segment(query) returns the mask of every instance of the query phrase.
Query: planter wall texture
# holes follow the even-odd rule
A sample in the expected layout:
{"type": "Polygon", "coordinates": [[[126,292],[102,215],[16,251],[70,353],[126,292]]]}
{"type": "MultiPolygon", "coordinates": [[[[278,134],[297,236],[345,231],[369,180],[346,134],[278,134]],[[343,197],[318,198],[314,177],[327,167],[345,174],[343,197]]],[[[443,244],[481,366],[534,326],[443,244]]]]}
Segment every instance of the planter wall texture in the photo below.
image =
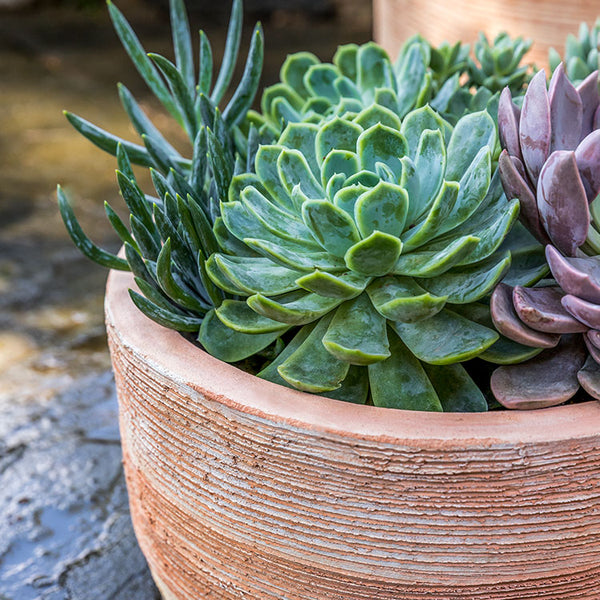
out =
{"type": "Polygon", "coordinates": [[[292,391],[261,380],[208,356],[178,335],[149,321],[131,304],[126,289],[134,283],[129,274],[111,273],[106,306],[108,332],[120,403],[120,422],[126,473],[135,532],[166,600],[224,599],[291,600],[562,600],[599,598],[600,573],[600,403],[593,402],[532,412],[499,412],[484,414],[429,414],[352,405],[292,391]]]}
{"type": "Polygon", "coordinates": [[[501,0],[373,0],[375,38],[394,58],[405,39],[418,32],[435,45],[444,41],[455,42],[459,40],[474,42],[478,31],[484,31],[490,38],[505,30],[513,36],[521,35],[536,40],[524,60],[548,68],[548,49],[553,46],[563,56],[566,36],[570,33],[577,35],[580,22],[585,21],[591,26],[600,14],[600,4],[592,0],[501,0]]]}

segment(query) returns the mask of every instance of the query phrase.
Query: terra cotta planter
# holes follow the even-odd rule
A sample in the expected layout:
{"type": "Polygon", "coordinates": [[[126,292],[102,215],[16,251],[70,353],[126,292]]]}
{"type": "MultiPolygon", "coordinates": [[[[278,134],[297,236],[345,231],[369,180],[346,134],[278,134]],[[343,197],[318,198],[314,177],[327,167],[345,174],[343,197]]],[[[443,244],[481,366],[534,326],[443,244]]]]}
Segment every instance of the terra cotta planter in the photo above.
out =
{"type": "Polygon", "coordinates": [[[252,376],[206,355],[178,334],[152,323],[132,305],[126,289],[134,283],[130,274],[111,273],[105,302],[107,325],[120,405],[120,422],[126,474],[135,532],[165,600],[233,599],[282,600],[478,600],[591,600],[600,598],[600,403],[592,402],[531,412],[496,412],[480,414],[431,414],[354,405],[285,389],[252,376]]]}
{"type": "Polygon", "coordinates": [[[512,36],[520,36],[534,39],[534,44],[525,58],[525,62],[533,62],[541,67],[548,68],[548,51],[552,46],[563,56],[566,36],[570,33],[577,35],[580,22],[584,21],[592,26],[600,13],[600,4],[592,0],[379,0],[373,0],[374,28],[375,38],[394,58],[405,39],[418,32],[431,42],[437,45],[444,41],[453,42],[460,40],[471,43],[476,40],[478,31],[484,31],[491,39],[501,31],[506,31],[512,36]]]}

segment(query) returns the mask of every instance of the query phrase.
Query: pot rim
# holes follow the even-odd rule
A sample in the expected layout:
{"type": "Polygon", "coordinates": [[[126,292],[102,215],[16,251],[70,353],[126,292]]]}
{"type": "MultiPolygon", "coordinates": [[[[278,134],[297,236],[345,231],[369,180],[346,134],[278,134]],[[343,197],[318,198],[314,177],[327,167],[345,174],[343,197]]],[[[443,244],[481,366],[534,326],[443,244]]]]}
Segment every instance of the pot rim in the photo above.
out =
{"type": "Polygon", "coordinates": [[[358,405],[290,389],[261,379],[215,358],[189,342],[177,332],[163,327],[146,317],[131,301],[128,290],[135,287],[132,273],[111,270],[107,283],[105,302],[106,326],[125,348],[139,357],[152,368],[181,385],[188,386],[203,396],[217,401],[228,408],[271,421],[285,422],[288,426],[316,431],[329,435],[342,435],[347,438],[378,440],[384,443],[399,443],[422,447],[430,442],[437,446],[464,447],[466,440],[471,446],[541,442],[552,443],[570,439],[597,436],[600,426],[600,402],[594,401],[535,410],[513,411],[493,411],[485,413],[447,413],[425,412],[358,405]]]}

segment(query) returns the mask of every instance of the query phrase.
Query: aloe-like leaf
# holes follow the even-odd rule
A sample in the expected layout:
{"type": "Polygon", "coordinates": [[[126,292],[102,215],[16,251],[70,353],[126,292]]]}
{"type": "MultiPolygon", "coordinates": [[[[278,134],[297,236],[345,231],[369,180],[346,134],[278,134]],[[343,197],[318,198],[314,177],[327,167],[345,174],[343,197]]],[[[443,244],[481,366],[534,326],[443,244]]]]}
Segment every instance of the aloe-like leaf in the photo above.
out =
{"type": "Polygon", "coordinates": [[[152,210],[150,206],[147,202],[145,196],[135,182],[129,179],[122,172],[116,171],[117,179],[122,196],[132,215],[135,215],[151,232],[154,228],[154,224],[152,218],[152,210]]]}
{"type": "Polygon", "coordinates": [[[397,185],[381,181],[377,186],[363,193],[358,199],[354,207],[354,215],[355,221],[362,236],[366,238],[376,231],[388,234],[399,238],[403,231],[408,210],[409,200],[406,190],[397,185]]]}
{"type": "Polygon", "coordinates": [[[336,359],[323,345],[323,338],[334,315],[329,315],[320,319],[316,326],[310,333],[304,341],[277,369],[281,377],[296,388],[305,391],[316,393],[334,390],[340,387],[341,383],[348,373],[349,363],[336,359]]]}
{"type": "Polygon", "coordinates": [[[227,152],[215,134],[211,130],[207,130],[207,137],[208,155],[215,184],[219,199],[224,200],[227,198],[229,185],[233,176],[232,162],[227,155],[227,152]]]}
{"type": "Polygon", "coordinates": [[[564,309],[578,321],[584,324],[588,327],[595,329],[600,329],[600,304],[593,302],[589,302],[570,294],[562,296],[561,302],[564,309]]]}
{"type": "MultiPolygon", "coordinates": [[[[284,149],[281,153],[277,161],[277,168],[280,180],[283,184],[288,195],[298,184],[302,192],[312,199],[319,199],[324,198],[325,194],[321,185],[314,176],[305,158],[299,151],[295,150],[284,149]]],[[[266,182],[262,181],[268,189],[266,182]]]]}
{"type": "Polygon", "coordinates": [[[115,5],[109,0],[107,4],[112,22],[116,32],[123,46],[129,55],[136,68],[146,83],[153,93],[178,122],[182,125],[183,119],[180,111],[164,83],[162,81],[158,72],[147,55],[139,40],[131,27],[123,15],[115,5]]]}
{"type": "Polygon", "coordinates": [[[510,90],[507,86],[502,92],[499,99],[498,112],[498,129],[501,145],[503,149],[507,150],[509,155],[522,160],[519,137],[519,129],[520,111],[513,102],[510,90]]]}
{"type": "Polygon", "coordinates": [[[375,406],[408,410],[443,411],[442,406],[433,386],[419,361],[400,339],[390,332],[390,348],[391,356],[387,360],[369,365],[368,369],[372,399],[375,406]]]}
{"type": "Polygon", "coordinates": [[[327,350],[337,358],[355,365],[367,365],[384,360],[390,356],[387,334],[386,320],[373,307],[367,294],[362,294],[344,303],[336,310],[333,318],[323,338],[323,343],[327,350]]]}
{"type": "Polygon", "coordinates": [[[435,315],[416,324],[396,322],[391,323],[393,328],[415,356],[425,362],[439,365],[460,362],[473,358],[488,348],[499,339],[498,333],[447,309],[444,309],[435,315]]]}
{"type": "Polygon", "coordinates": [[[195,73],[189,24],[183,0],[170,0],[170,15],[173,43],[175,52],[177,68],[181,72],[187,87],[192,90],[195,86],[195,73]]]}
{"type": "Polygon", "coordinates": [[[264,49],[264,41],[261,25],[257,24],[254,30],[250,47],[244,71],[241,80],[223,114],[223,118],[227,125],[231,127],[239,123],[245,116],[252,104],[258,90],[263,65],[264,49]]]}
{"type": "Polygon", "coordinates": [[[240,361],[253,355],[270,345],[281,335],[281,331],[259,334],[249,334],[237,332],[223,324],[216,315],[214,310],[210,310],[205,316],[200,327],[198,339],[206,351],[217,359],[232,363],[240,361]]]}
{"type": "Polygon", "coordinates": [[[366,289],[374,306],[384,317],[393,321],[412,323],[428,318],[438,313],[444,306],[446,302],[446,296],[434,296],[421,287],[412,278],[388,276],[378,278],[366,289]]]}
{"type": "Polygon", "coordinates": [[[509,339],[515,342],[526,346],[540,348],[551,348],[556,346],[560,339],[560,335],[542,332],[532,329],[524,324],[519,318],[514,308],[513,301],[513,288],[501,282],[496,288],[491,296],[490,305],[491,316],[494,324],[498,331],[509,339]]]}
{"type": "Polygon", "coordinates": [[[338,275],[318,270],[316,270],[309,274],[302,276],[296,281],[303,289],[330,298],[348,299],[356,297],[363,291],[370,281],[370,279],[352,272],[343,273],[338,275]]]}
{"type": "Polygon", "coordinates": [[[523,159],[528,173],[534,185],[537,185],[539,174],[549,154],[551,142],[551,128],[550,107],[546,85],[546,77],[543,69],[532,78],[524,98],[520,122],[520,143],[523,159]]]}
{"type": "Polygon", "coordinates": [[[560,63],[552,76],[548,93],[550,109],[551,133],[550,152],[558,150],[573,150],[579,142],[582,130],[583,108],[581,97],[566,75],[563,63],[560,63]]]}
{"type": "Polygon", "coordinates": [[[138,277],[134,277],[134,280],[139,289],[146,298],[157,306],[169,312],[186,317],[191,316],[178,307],[161,291],[144,279],[138,277]]]}
{"type": "Polygon", "coordinates": [[[401,158],[408,153],[408,146],[406,140],[399,132],[381,124],[378,124],[360,134],[356,145],[362,167],[367,170],[375,172],[377,163],[382,163],[388,166],[392,172],[399,175],[402,171],[401,158]]]}
{"type": "Polygon", "coordinates": [[[551,246],[546,246],[546,257],[551,270],[552,274],[560,286],[567,294],[571,294],[589,302],[600,303],[600,257],[574,258],[563,257],[556,249],[551,246]]]}
{"type": "Polygon", "coordinates": [[[344,257],[347,250],[360,241],[359,233],[354,222],[346,212],[325,200],[311,200],[304,203],[302,207],[302,216],[305,223],[312,232],[315,239],[321,246],[333,255],[339,257],[344,257]]]}
{"type": "Polygon", "coordinates": [[[118,215],[106,201],[104,205],[107,216],[113,228],[123,243],[128,243],[134,248],[138,249],[138,245],[131,235],[128,229],[118,215]]]}
{"type": "Polygon", "coordinates": [[[304,84],[303,80],[306,73],[311,66],[319,64],[319,60],[314,54],[307,52],[298,52],[287,57],[281,69],[280,74],[281,80],[291,88],[303,98],[307,98],[309,93],[304,84]]]}
{"type": "Polygon", "coordinates": [[[496,126],[490,115],[486,111],[482,111],[469,114],[461,118],[456,124],[447,148],[447,163],[445,176],[446,180],[460,181],[483,146],[488,146],[493,153],[496,142],[496,126]]]}
{"type": "Polygon", "coordinates": [[[303,325],[311,322],[327,314],[339,305],[345,299],[335,298],[330,298],[311,293],[308,293],[299,297],[288,300],[279,301],[259,294],[249,297],[247,301],[249,306],[258,313],[271,319],[292,325],[303,325]]]}
{"type": "Polygon", "coordinates": [[[323,64],[317,64],[308,68],[303,78],[304,86],[308,89],[312,96],[324,98],[331,102],[336,103],[339,99],[339,94],[336,89],[335,82],[338,76],[338,72],[333,65],[323,64]]]}
{"type": "Polygon", "coordinates": [[[349,269],[366,276],[379,276],[388,274],[393,269],[399,258],[402,250],[402,243],[397,237],[378,231],[374,231],[371,235],[351,246],[344,255],[344,259],[349,269]]]}
{"type": "Polygon", "coordinates": [[[592,357],[588,357],[582,368],[578,371],[577,376],[579,382],[586,392],[596,399],[600,399],[600,365],[592,357]]]}
{"type": "Polygon", "coordinates": [[[429,278],[436,277],[444,273],[462,261],[464,257],[470,254],[480,241],[480,238],[473,236],[463,236],[453,241],[442,250],[436,251],[429,251],[426,245],[421,250],[401,255],[393,269],[394,274],[412,277],[429,278]]]}
{"type": "Polygon", "coordinates": [[[67,231],[76,247],[87,257],[102,266],[113,269],[126,271],[130,270],[127,261],[100,248],[95,244],[86,236],[78,222],[68,199],[60,186],[57,186],[57,194],[59,210],[67,231]]]}
{"type": "Polygon", "coordinates": [[[211,94],[210,99],[215,106],[218,105],[225,94],[231,80],[237,59],[240,45],[243,20],[243,7],[242,0],[233,0],[231,13],[224,52],[218,76],[215,85],[211,94]]]}
{"type": "Polygon", "coordinates": [[[133,213],[130,217],[130,225],[133,236],[135,239],[141,253],[144,258],[153,260],[155,261],[161,249],[160,242],[144,225],[133,213]]]}
{"type": "Polygon", "coordinates": [[[362,93],[368,97],[376,88],[391,88],[395,87],[395,80],[390,60],[385,50],[373,42],[369,42],[359,47],[356,56],[356,82],[362,93]]]}
{"type": "Polygon", "coordinates": [[[590,224],[587,196],[579,174],[574,152],[568,151],[554,151],[544,165],[539,175],[537,199],[541,222],[555,246],[563,252],[571,256],[575,254],[576,249],[585,242],[590,224]]]}
{"type": "MultiPolygon", "coordinates": [[[[298,289],[296,282],[298,272],[285,267],[276,265],[269,259],[260,257],[256,258],[229,256],[221,254],[213,254],[206,263],[215,262],[218,268],[234,285],[248,294],[261,293],[269,295],[276,295],[298,289]]],[[[212,279],[218,286],[220,281],[212,279]]],[[[212,278],[210,270],[208,275],[212,278]]]]}
{"type": "Polygon", "coordinates": [[[129,294],[136,307],[148,317],[162,326],[179,331],[183,331],[196,332],[200,329],[202,322],[201,318],[182,315],[178,312],[164,309],[133,290],[129,290],[129,294]]]}
{"type": "Polygon", "coordinates": [[[245,301],[225,299],[220,306],[216,308],[215,313],[220,320],[228,327],[238,332],[249,334],[256,334],[269,333],[287,330],[290,326],[260,315],[251,309],[245,301]]]}
{"type": "Polygon", "coordinates": [[[484,395],[461,364],[441,365],[431,365],[423,363],[424,370],[434,388],[442,406],[444,412],[485,412],[489,409],[484,395]]]}
{"type": "Polygon", "coordinates": [[[579,144],[575,150],[575,158],[582,182],[586,191],[588,202],[592,202],[600,192],[600,130],[596,130],[591,133],[579,144]]]}
{"type": "Polygon", "coordinates": [[[398,113],[400,117],[404,117],[418,102],[419,95],[426,81],[426,72],[427,66],[421,49],[420,44],[413,44],[408,49],[405,55],[397,65],[396,73],[398,84],[398,113]]]}
{"type": "Polygon", "coordinates": [[[200,37],[199,52],[198,90],[200,94],[205,96],[209,94],[212,82],[213,70],[213,58],[211,45],[205,32],[201,30],[199,33],[200,37]]]}
{"type": "Polygon", "coordinates": [[[124,243],[125,257],[130,269],[136,279],[137,278],[142,279],[163,295],[164,295],[156,280],[155,265],[152,261],[145,261],[137,249],[127,242],[124,243]]]}
{"type": "Polygon", "coordinates": [[[506,408],[524,410],[542,408],[562,404],[575,395],[579,387],[577,375],[586,358],[586,353],[580,336],[564,336],[559,345],[522,364],[501,367],[495,370],[491,378],[491,387],[495,397],[506,408]]]}
{"type": "Polygon", "coordinates": [[[550,287],[528,288],[518,286],[513,289],[513,305],[518,316],[525,325],[539,331],[558,334],[569,333],[581,333],[587,331],[588,327],[574,318],[566,311],[561,302],[564,294],[558,287],[550,287]]]}

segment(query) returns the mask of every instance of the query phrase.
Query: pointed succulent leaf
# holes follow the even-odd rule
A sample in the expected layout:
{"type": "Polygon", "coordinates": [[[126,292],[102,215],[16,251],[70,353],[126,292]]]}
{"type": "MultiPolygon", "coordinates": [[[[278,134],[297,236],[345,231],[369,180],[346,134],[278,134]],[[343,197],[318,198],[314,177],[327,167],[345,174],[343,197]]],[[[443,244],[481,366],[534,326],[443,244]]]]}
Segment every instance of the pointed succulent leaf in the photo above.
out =
{"type": "Polygon", "coordinates": [[[285,324],[260,315],[251,309],[245,301],[225,299],[220,306],[216,308],[215,313],[218,318],[228,327],[239,332],[249,334],[257,334],[277,332],[282,332],[290,327],[285,324]]]}
{"type": "Polygon", "coordinates": [[[531,181],[536,185],[541,169],[549,155],[551,143],[551,126],[550,107],[546,85],[546,79],[544,70],[540,70],[531,80],[524,98],[520,122],[520,143],[523,160],[531,181]]]}
{"type": "Polygon", "coordinates": [[[368,295],[363,293],[357,297],[342,304],[336,311],[323,339],[323,343],[326,349],[338,359],[357,365],[367,365],[384,360],[390,356],[385,318],[374,309],[368,295]]]}
{"type": "Polygon", "coordinates": [[[376,164],[379,162],[386,164],[394,173],[400,174],[402,167],[400,161],[401,158],[408,153],[408,147],[405,139],[400,133],[390,128],[380,124],[378,124],[363,132],[358,139],[357,148],[362,167],[368,171],[376,172],[376,164]]]}
{"type": "Polygon", "coordinates": [[[546,246],[546,257],[552,274],[562,289],[568,294],[574,295],[584,300],[595,303],[600,303],[600,257],[574,258],[563,257],[556,249],[551,246],[546,246]]]}
{"type": "Polygon", "coordinates": [[[600,94],[598,88],[598,70],[596,69],[585,78],[577,87],[577,91],[582,101],[583,108],[581,137],[584,138],[594,129],[594,113],[600,102],[600,94]]]}
{"type": "Polygon", "coordinates": [[[129,294],[136,307],[148,317],[157,323],[165,327],[179,331],[184,331],[197,332],[201,326],[202,320],[201,318],[182,315],[177,311],[168,310],[160,306],[133,290],[129,290],[129,294]]]}
{"type": "Polygon", "coordinates": [[[350,363],[336,359],[323,345],[323,338],[333,317],[333,314],[322,318],[296,351],[283,362],[277,369],[280,376],[296,388],[305,391],[316,393],[329,391],[337,389],[348,373],[350,363]]]}
{"type": "Polygon", "coordinates": [[[590,224],[587,196],[578,170],[574,152],[570,151],[556,151],[546,161],[539,175],[537,199],[541,223],[555,246],[560,250],[570,256],[574,255],[577,248],[585,242],[590,224]]]}
{"type": "Polygon", "coordinates": [[[369,376],[372,398],[375,406],[408,410],[420,410],[441,412],[443,408],[433,386],[419,361],[400,339],[390,332],[390,348],[391,356],[387,360],[369,365],[369,376]]]}
{"type": "Polygon", "coordinates": [[[554,72],[551,79],[548,95],[549,99],[551,127],[550,152],[558,150],[574,150],[581,138],[583,114],[583,107],[581,97],[566,75],[562,62],[554,72]]]}
{"type": "Polygon", "coordinates": [[[199,63],[198,84],[198,90],[200,94],[209,95],[212,82],[213,72],[213,60],[212,49],[208,38],[205,32],[201,30],[200,35],[199,63]]]}
{"type": "Polygon", "coordinates": [[[579,387],[577,374],[585,362],[586,354],[580,336],[564,336],[559,345],[522,364],[501,367],[495,370],[491,378],[491,387],[495,397],[505,408],[527,410],[555,406],[568,400],[575,395],[579,387]]]}
{"type": "MultiPolygon", "coordinates": [[[[586,191],[588,202],[593,202],[600,192],[600,130],[596,130],[591,133],[579,144],[575,150],[575,158],[582,182],[586,191]]],[[[596,223],[600,223],[596,218],[596,223]]]]}
{"type": "Polygon", "coordinates": [[[357,201],[354,207],[354,219],[363,238],[370,236],[376,230],[399,238],[403,231],[407,215],[409,200],[407,192],[401,187],[392,183],[381,181],[378,185],[362,194],[357,201]]]}
{"type": "Polygon", "coordinates": [[[329,298],[316,294],[308,293],[295,299],[278,301],[259,294],[250,297],[247,301],[249,306],[258,313],[271,319],[292,325],[303,325],[316,320],[326,315],[339,305],[345,299],[335,298],[329,298]]]}
{"type": "Polygon", "coordinates": [[[487,402],[483,394],[461,364],[441,365],[431,365],[423,363],[423,367],[440,400],[444,412],[486,412],[488,408],[487,402]]]}
{"type": "Polygon", "coordinates": [[[498,129],[501,145],[503,149],[507,150],[509,155],[522,160],[519,137],[519,129],[520,111],[513,102],[510,90],[507,86],[502,92],[500,96],[498,108],[498,129]]]}
{"type": "Polygon", "coordinates": [[[558,287],[525,288],[517,285],[513,291],[513,305],[518,316],[524,324],[538,331],[560,334],[567,333],[583,333],[589,328],[568,313],[561,302],[564,294],[558,287]]]}
{"type": "Polygon", "coordinates": [[[364,276],[351,272],[344,273],[337,275],[323,271],[316,270],[299,278],[297,282],[299,286],[308,291],[330,298],[348,299],[358,296],[365,288],[369,284],[370,279],[364,276]]]}
{"type": "Polygon", "coordinates": [[[391,323],[393,328],[415,356],[425,362],[439,365],[456,363],[471,359],[487,349],[498,340],[498,333],[447,309],[445,309],[430,318],[415,324],[396,322],[391,323]]]}
{"type": "Polygon", "coordinates": [[[366,289],[375,308],[386,318],[392,321],[398,321],[408,323],[413,323],[431,317],[441,311],[446,302],[446,296],[435,296],[418,285],[412,278],[388,276],[378,278],[366,289]]]}
{"type": "Polygon", "coordinates": [[[385,275],[393,269],[400,256],[402,249],[402,242],[396,237],[392,235],[378,231],[374,231],[370,236],[356,243],[348,249],[344,256],[344,259],[348,268],[363,275],[372,276],[378,276],[385,275]]]}

